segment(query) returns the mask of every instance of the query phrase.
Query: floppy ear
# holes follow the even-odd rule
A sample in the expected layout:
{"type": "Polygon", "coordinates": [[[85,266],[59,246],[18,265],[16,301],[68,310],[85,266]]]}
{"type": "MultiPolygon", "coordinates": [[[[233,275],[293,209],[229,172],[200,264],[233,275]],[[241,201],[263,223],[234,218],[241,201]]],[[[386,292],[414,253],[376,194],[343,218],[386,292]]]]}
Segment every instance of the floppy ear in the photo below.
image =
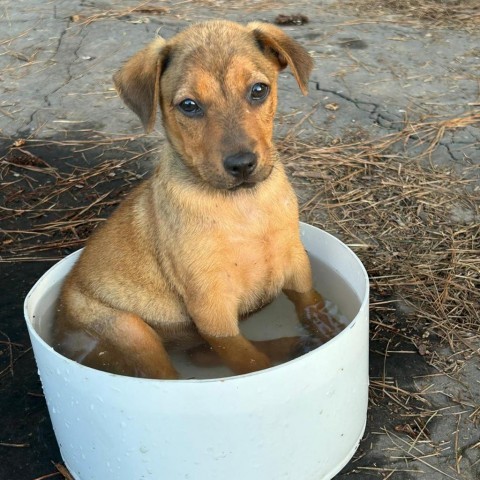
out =
{"type": "Polygon", "coordinates": [[[303,94],[308,94],[308,80],[313,67],[313,60],[307,51],[296,41],[285,33],[279,28],[267,23],[257,22],[247,24],[247,28],[251,29],[257,42],[265,53],[273,55],[280,67],[280,69],[284,69],[288,65],[292,71],[303,94]]]}
{"type": "Polygon", "coordinates": [[[155,123],[157,110],[159,106],[160,84],[160,77],[168,56],[168,48],[164,39],[158,38],[151,43],[145,48],[137,53],[127,61],[119,71],[113,76],[113,80],[118,93],[125,103],[140,119],[146,132],[150,132],[153,128],[155,123]]]}

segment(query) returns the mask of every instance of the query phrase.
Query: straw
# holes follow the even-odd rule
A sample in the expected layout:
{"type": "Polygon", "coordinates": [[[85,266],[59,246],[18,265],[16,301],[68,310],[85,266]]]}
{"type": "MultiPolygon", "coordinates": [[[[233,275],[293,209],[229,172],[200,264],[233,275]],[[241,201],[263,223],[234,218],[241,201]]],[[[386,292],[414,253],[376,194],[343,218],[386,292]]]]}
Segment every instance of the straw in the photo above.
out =
{"type": "MultiPolygon", "coordinates": [[[[396,24],[427,24],[431,27],[446,28],[457,28],[474,31],[480,24],[480,6],[476,0],[374,0],[344,0],[333,3],[332,9],[353,9],[358,16],[366,18],[370,22],[379,22],[392,21],[396,24]]],[[[360,23],[362,19],[355,22],[360,23]]]]}

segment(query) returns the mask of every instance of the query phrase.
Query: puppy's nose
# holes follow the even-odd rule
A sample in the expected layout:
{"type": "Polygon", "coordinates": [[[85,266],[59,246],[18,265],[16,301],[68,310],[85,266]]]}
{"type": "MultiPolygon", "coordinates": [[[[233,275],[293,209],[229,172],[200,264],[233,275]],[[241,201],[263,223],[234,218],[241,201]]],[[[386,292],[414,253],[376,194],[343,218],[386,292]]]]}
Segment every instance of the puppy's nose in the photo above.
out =
{"type": "Polygon", "coordinates": [[[255,169],[257,165],[257,157],[255,153],[251,152],[239,152],[235,154],[230,155],[225,158],[223,162],[225,170],[231,175],[236,178],[242,179],[246,179],[252,174],[255,169]]]}

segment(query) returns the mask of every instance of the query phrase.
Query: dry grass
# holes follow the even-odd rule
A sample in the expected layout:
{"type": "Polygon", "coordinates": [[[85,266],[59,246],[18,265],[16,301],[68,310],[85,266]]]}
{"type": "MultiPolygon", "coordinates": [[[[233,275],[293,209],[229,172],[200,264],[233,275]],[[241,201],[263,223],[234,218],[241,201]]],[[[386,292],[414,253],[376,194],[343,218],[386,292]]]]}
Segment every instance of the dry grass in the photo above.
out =
{"type": "MultiPolygon", "coordinates": [[[[369,21],[384,20],[387,15],[394,16],[396,23],[410,23],[425,22],[432,26],[468,29],[480,25],[480,7],[477,0],[340,0],[330,5],[321,5],[322,10],[343,9],[347,6],[363,18],[367,12],[369,21]]],[[[199,9],[203,8],[211,11],[213,15],[228,12],[240,11],[249,13],[262,12],[284,9],[291,15],[290,9],[294,7],[301,12],[296,14],[301,17],[303,12],[315,10],[311,3],[303,0],[294,3],[282,1],[267,0],[245,1],[232,2],[228,0],[183,0],[170,4],[166,7],[158,2],[146,0],[130,7],[101,10],[97,10],[90,8],[71,16],[71,21],[85,25],[101,20],[122,19],[131,17],[136,21],[142,21],[139,17],[147,18],[153,16],[169,14],[179,18],[197,14],[199,9]]]]}
{"type": "Polygon", "coordinates": [[[438,360],[429,346],[432,336],[437,336],[452,347],[460,344],[473,354],[477,348],[473,339],[480,334],[480,198],[478,165],[467,166],[461,173],[451,168],[434,167],[428,160],[446,132],[480,123],[480,114],[476,113],[457,118],[427,121],[415,124],[406,124],[402,131],[379,140],[342,145],[322,146],[287,143],[281,149],[288,159],[287,166],[298,190],[312,190],[312,195],[301,207],[302,218],[337,234],[358,253],[370,274],[373,293],[373,310],[382,314],[372,320],[379,322],[372,335],[385,333],[385,310],[390,310],[416,321],[421,318],[422,331],[410,338],[420,353],[428,358],[431,364],[445,371],[446,365],[437,365],[438,360]],[[423,146],[422,153],[410,159],[402,149],[423,146]]]}
{"type": "Polygon", "coordinates": [[[0,160],[0,182],[2,186],[0,197],[0,262],[43,261],[47,259],[58,259],[67,252],[81,247],[95,226],[104,220],[108,214],[142,176],[136,171],[135,162],[151,155],[151,151],[132,150],[131,137],[105,138],[95,132],[90,132],[89,136],[97,138],[88,141],[16,140],[0,160]],[[95,158],[92,166],[86,158],[95,158]],[[101,160],[108,151],[108,159],[101,160]]]}
{"type": "Polygon", "coordinates": [[[123,20],[131,17],[134,22],[148,21],[148,17],[163,15],[168,15],[173,16],[178,19],[183,18],[189,15],[197,15],[199,8],[209,9],[213,16],[229,11],[255,12],[270,11],[274,8],[282,8],[286,7],[285,2],[280,1],[264,0],[233,2],[229,0],[183,0],[170,4],[166,7],[158,2],[146,0],[141,2],[134,6],[122,8],[115,8],[104,10],[86,9],[71,16],[71,21],[83,25],[88,25],[97,21],[117,19],[123,20]]]}
{"type": "Polygon", "coordinates": [[[71,21],[78,24],[87,25],[97,21],[109,19],[120,19],[135,15],[152,16],[164,15],[168,13],[169,9],[162,6],[155,5],[148,1],[144,2],[141,2],[137,5],[130,7],[119,9],[113,9],[91,12],[81,12],[71,16],[71,21]]]}
{"type": "MultiPolygon", "coordinates": [[[[370,20],[383,18],[388,15],[394,15],[395,19],[395,23],[408,23],[425,22],[432,26],[443,27],[449,27],[467,29],[473,29],[480,24],[480,6],[477,0],[341,0],[340,4],[353,8],[362,18],[367,13],[370,20]]],[[[336,8],[340,5],[333,5],[336,8]]]]}

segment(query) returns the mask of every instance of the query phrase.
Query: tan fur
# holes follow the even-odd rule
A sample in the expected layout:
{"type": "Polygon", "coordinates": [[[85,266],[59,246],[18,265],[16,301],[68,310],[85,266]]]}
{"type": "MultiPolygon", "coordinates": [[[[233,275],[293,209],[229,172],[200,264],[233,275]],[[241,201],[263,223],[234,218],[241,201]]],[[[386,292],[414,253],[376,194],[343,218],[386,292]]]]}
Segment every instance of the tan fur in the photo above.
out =
{"type": "MultiPolygon", "coordinates": [[[[305,306],[321,311],[323,303],[313,289],[309,262],[300,240],[296,197],[276,154],[272,140],[273,120],[276,107],[276,84],[278,72],[289,64],[302,90],[306,91],[312,60],[302,47],[276,27],[256,23],[245,26],[225,21],[213,21],[194,26],[167,41],[158,39],[130,59],[113,78],[121,98],[139,117],[147,130],[152,130],[159,105],[169,142],[152,177],[134,190],[105,224],[94,233],[63,287],[54,328],[54,342],[57,349],[71,358],[104,370],[156,378],[173,378],[177,376],[165,350],[170,343],[187,344],[202,336],[225,363],[239,374],[270,366],[272,343],[262,342],[255,345],[240,335],[238,317],[268,302],[283,289],[296,304],[300,317],[305,306]],[[251,150],[257,155],[258,164],[251,177],[252,188],[244,188],[224,169],[223,162],[228,155],[251,150]],[[270,85],[270,94],[261,106],[247,101],[249,88],[259,82],[270,85]],[[204,107],[202,118],[189,118],[176,107],[185,98],[192,98],[204,107]]],[[[296,343],[283,340],[282,351],[296,343]]]]}

